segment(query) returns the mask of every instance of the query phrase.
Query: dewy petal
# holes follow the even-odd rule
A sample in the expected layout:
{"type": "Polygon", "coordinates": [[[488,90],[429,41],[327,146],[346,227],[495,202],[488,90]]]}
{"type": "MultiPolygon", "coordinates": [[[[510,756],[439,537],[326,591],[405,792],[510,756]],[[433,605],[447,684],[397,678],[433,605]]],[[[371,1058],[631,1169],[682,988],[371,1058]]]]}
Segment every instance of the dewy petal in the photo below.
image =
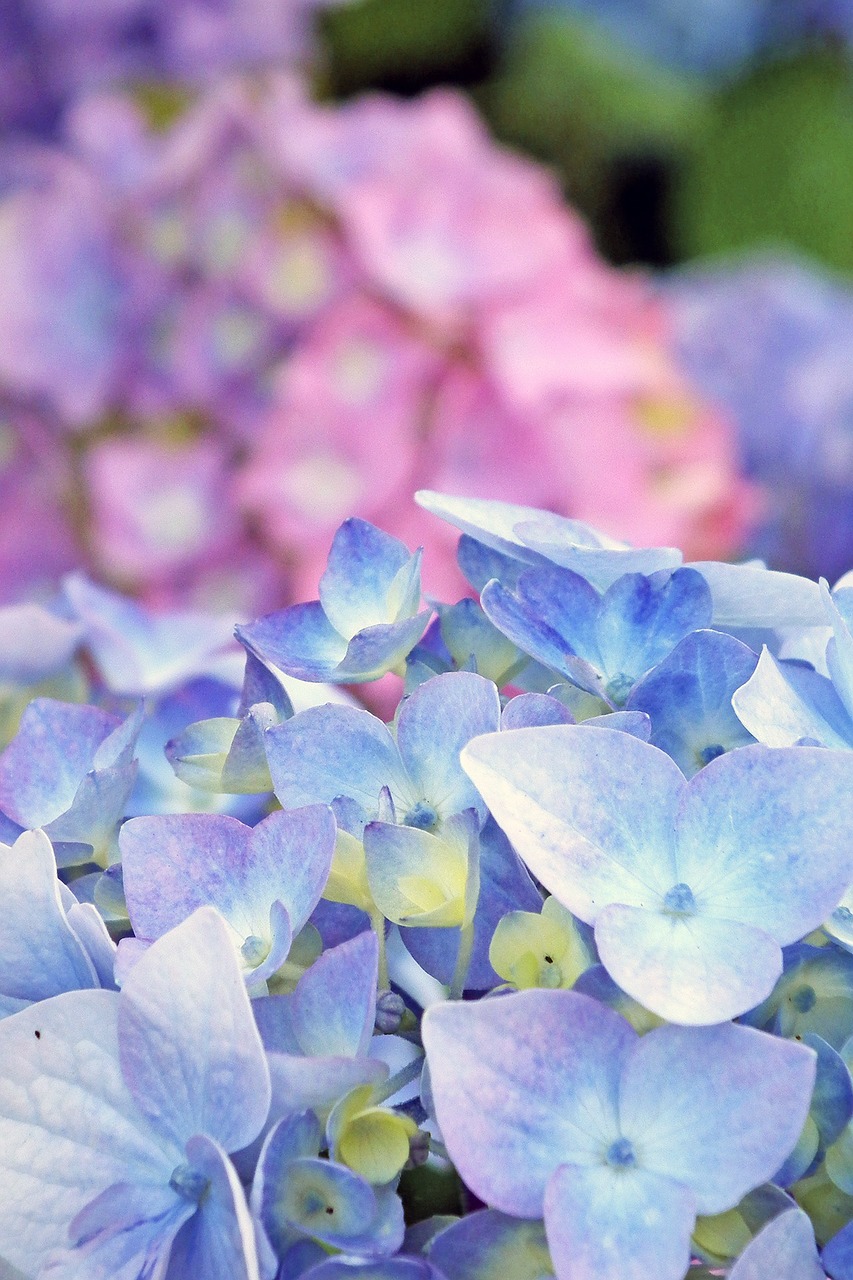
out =
{"type": "Polygon", "coordinates": [[[690,1261],[690,1236],[696,1219],[695,1199],[690,1189],[644,1168],[614,1169],[607,1165],[585,1168],[565,1164],[557,1169],[549,1182],[545,1197],[545,1226],[557,1280],[650,1280],[682,1280],[690,1261]]]}
{"type": "Polygon", "coordinates": [[[688,883],[704,911],[717,917],[747,923],[770,934],[783,946],[798,940],[828,917],[853,881],[853,835],[849,820],[849,799],[853,791],[853,753],[806,747],[770,749],[756,744],[715,759],[688,783],[677,812],[679,879],[688,883]]]}
{"type": "Polygon", "coordinates": [[[810,739],[830,749],[853,749],[853,723],[829,680],[815,671],[790,662],[777,662],[765,645],[753,675],[732,695],[732,705],[740,721],[759,742],[772,747],[791,747],[803,739],[810,739]]]}
{"type": "Polygon", "coordinates": [[[267,731],[266,737],[268,760],[277,798],[285,809],[321,802],[328,804],[341,795],[355,799],[366,815],[375,816],[381,789],[388,785],[395,803],[407,807],[416,801],[393,738],[384,724],[368,712],[353,707],[327,705],[305,709],[290,720],[267,731]]]}
{"type": "Polygon", "coordinates": [[[684,916],[614,904],[604,908],[596,920],[595,939],[603,965],[623,990],[652,1012],[672,1023],[694,1026],[710,1025],[731,1019],[754,1007],[769,995],[782,971],[782,953],[778,943],[761,930],[747,925],[697,914],[684,916]]]}
{"type": "Polygon", "coordinates": [[[227,925],[211,907],[202,907],[184,923],[154,943],[135,965],[123,985],[119,1015],[121,1063],[126,1080],[141,1110],[165,1139],[183,1144],[194,1134],[207,1133],[230,1152],[246,1146],[259,1134],[270,1106],[270,1073],[227,925]]]}
{"type": "Polygon", "coordinates": [[[459,753],[471,738],[498,730],[500,719],[500,699],[494,683],[470,672],[451,672],[434,677],[418,687],[402,704],[397,725],[397,741],[402,759],[416,791],[433,806],[441,817],[447,818],[472,806],[477,808],[482,823],[486,815],[485,805],[459,764],[459,753]]]}
{"type": "Polygon", "coordinates": [[[347,651],[347,639],[339,634],[330,623],[319,601],[292,606],[236,628],[235,634],[244,645],[263,662],[268,663],[296,678],[308,681],[321,681],[330,679],[347,651]]]}
{"type": "Polygon", "coordinates": [[[581,919],[592,924],[601,908],[612,902],[655,907],[677,879],[672,834],[673,817],[684,779],[677,767],[663,752],[625,733],[604,728],[568,725],[516,730],[475,739],[462,751],[462,766],[476,784],[494,816],[535,876],[559,901],[581,919]]]}
{"type": "Polygon", "coordinates": [[[794,1280],[825,1280],[825,1273],[818,1256],[812,1224],[807,1214],[795,1204],[789,1209],[784,1211],[767,1223],[744,1250],[729,1273],[729,1280],[780,1280],[790,1277],[794,1280]]]}
{"type": "Polygon", "coordinates": [[[38,1001],[65,991],[99,986],[92,961],[69,923],[63,907],[52,846],[43,831],[24,832],[11,848],[0,844],[0,895],[4,908],[0,916],[0,993],[18,1000],[38,1001]]]}
{"type": "Polygon", "coordinates": [[[186,1156],[192,1170],[210,1179],[208,1190],[197,1210],[179,1232],[174,1244],[165,1280],[261,1280],[255,1229],[237,1173],[223,1149],[205,1134],[197,1134],[187,1142],[186,1156]]]}
{"type": "Polygon", "coordinates": [[[30,1275],[36,1274],[50,1251],[67,1244],[69,1224],[82,1208],[112,1185],[132,1178],[151,1183],[166,1181],[181,1157],[181,1147],[158,1138],[137,1107],[120,1070],[116,1022],[120,996],[113,992],[94,990],[67,993],[30,1007],[0,1023],[0,1206],[0,1255],[30,1275]]]}
{"type": "Polygon", "coordinates": [[[795,1042],[783,1040],[744,1026],[728,1023],[708,1028],[660,1027],[640,1040],[625,1067],[619,1093],[621,1132],[633,1143],[640,1166],[690,1186],[696,1195],[697,1211],[703,1215],[719,1213],[735,1206],[744,1194],[771,1178],[797,1142],[808,1113],[817,1066],[815,1052],[795,1042]]]}
{"type": "Polygon", "coordinates": [[[597,1163],[618,1135],[618,1084],[621,1068],[637,1038],[632,1028],[616,1014],[588,998],[569,991],[531,990],[489,1001],[444,1003],[430,1007],[423,1019],[423,1034],[437,1116],[445,1144],[464,1181],[482,1199],[507,1213],[523,1217],[540,1217],[547,1182],[557,1166],[570,1160],[583,1165],[597,1163]]]}
{"type": "Polygon", "coordinates": [[[395,577],[411,558],[410,552],[401,541],[362,519],[350,518],[343,523],[334,535],[326,569],[320,580],[319,589],[320,602],[330,623],[339,634],[348,640],[366,627],[396,621],[388,612],[389,590],[395,577]]]}

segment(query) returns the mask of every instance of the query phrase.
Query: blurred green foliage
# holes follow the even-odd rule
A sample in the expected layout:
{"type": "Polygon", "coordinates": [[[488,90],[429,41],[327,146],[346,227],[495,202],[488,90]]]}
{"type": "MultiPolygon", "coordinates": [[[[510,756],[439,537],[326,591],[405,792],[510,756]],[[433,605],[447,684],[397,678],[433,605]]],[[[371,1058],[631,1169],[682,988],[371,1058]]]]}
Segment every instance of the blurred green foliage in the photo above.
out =
{"type": "Polygon", "coordinates": [[[827,50],[758,69],[751,76],[720,92],[687,158],[676,191],[671,214],[671,235],[681,256],[693,256],[770,243],[792,244],[837,268],[853,270],[853,76],[848,58],[827,50]]]}
{"type": "Polygon", "coordinates": [[[495,0],[365,0],[328,11],[323,17],[322,28],[328,56],[329,88],[333,94],[345,96],[367,88],[384,88],[410,94],[437,82],[467,82],[478,79],[486,72],[493,52],[495,0]]]}

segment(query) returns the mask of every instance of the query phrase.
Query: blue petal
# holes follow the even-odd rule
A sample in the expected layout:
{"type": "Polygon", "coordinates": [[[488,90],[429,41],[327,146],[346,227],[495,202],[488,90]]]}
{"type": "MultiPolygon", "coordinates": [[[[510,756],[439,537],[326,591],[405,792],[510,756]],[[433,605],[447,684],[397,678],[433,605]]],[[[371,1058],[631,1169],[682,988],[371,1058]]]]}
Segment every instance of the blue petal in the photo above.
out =
{"type": "MultiPolygon", "coordinates": [[[[807,1214],[800,1208],[793,1206],[770,1221],[749,1244],[740,1256],[729,1274],[729,1280],[780,1280],[790,1277],[794,1280],[825,1280],[823,1268],[818,1257],[812,1226],[807,1214]]],[[[828,1263],[825,1249],[823,1262],[828,1263]]]]}
{"type": "Polygon", "coordinates": [[[581,1168],[566,1164],[557,1169],[548,1185],[545,1200],[545,1226],[557,1280],[649,1280],[682,1280],[690,1261],[690,1236],[696,1218],[695,1198],[688,1188],[642,1167],[623,1170],[604,1166],[581,1168]]]}
{"type": "Polygon", "coordinates": [[[334,536],[325,571],[320,580],[319,591],[320,602],[330,623],[341,636],[349,639],[365,628],[380,623],[397,621],[389,613],[389,592],[395,576],[413,558],[402,542],[362,519],[350,518],[341,525],[334,536]]]}
{"type": "Polygon", "coordinates": [[[422,1026],[436,1112],[445,1145],[466,1184],[484,1201],[515,1216],[540,1217],[546,1186],[553,1171],[567,1161],[595,1165],[618,1135],[618,1091],[620,1072],[638,1037],[618,1014],[572,991],[533,990],[477,1003],[449,1002],[428,1008],[422,1026]]]}
{"type": "Polygon", "coordinates": [[[0,682],[19,685],[33,684],[57,673],[69,663],[81,640],[82,628],[78,623],[64,620],[36,604],[25,603],[8,605],[0,609],[0,682]]]}
{"type": "Polygon", "coordinates": [[[270,1106],[270,1082],[266,1059],[228,928],[212,907],[202,907],[178,927],[154,943],[136,963],[123,985],[119,1018],[122,1069],[138,1106],[164,1138],[182,1145],[194,1134],[207,1133],[230,1152],[247,1146],[261,1130],[270,1106]]]}
{"type": "Polygon", "coordinates": [[[521,1220],[507,1216],[495,1210],[487,1209],[469,1215],[439,1232],[428,1246],[428,1257],[448,1280],[492,1280],[499,1276],[512,1280],[537,1280],[551,1272],[551,1262],[542,1222],[521,1220]]]}
{"type": "Polygon", "coordinates": [[[507,730],[557,724],[574,724],[575,719],[570,710],[556,698],[544,693],[524,693],[511,698],[504,708],[501,717],[500,729],[507,730]]]}
{"type": "MultiPolygon", "coordinates": [[[[627,575],[615,581],[602,598],[596,626],[597,647],[601,657],[601,668],[612,679],[624,678],[633,682],[668,655],[679,641],[692,631],[709,624],[711,612],[710,592],[703,578],[692,569],[680,568],[669,577],[665,574],[649,577],[639,574],[627,575]]],[[[589,657],[578,647],[577,653],[589,657]]]]}
{"type": "Polygon", "coordinates": [[[350,640],[345,653],[339,663],[327,678],[335,683],[351,683],[376,680],[390,671],[400,668],[423,635],[432,613],[426,610],[416,615],[397,622],[374,625],[358,633],[350,640]]]}
{"type": "Polygon", "coordinates": [[[132,601],[97,586],[79,573],[64,579],[63,592],[85,630],[85,640],[108,687],[114,694],[134,696],[167,692],[186,680],[207,670],[215,659],[232,644],[232,622],[222,615],[193,612],[170,613],[162,616],[147,611],[132,601]]]}
{"type": "Polygon", "coordinates": [[[0,756],[0,808],[23,827],[32,829],[45,826],[71,807],[83,778],[93,768],[97,749],[121,723],[120,719],[96,708],[40,698],[32,701],[23,713],[17,735],[0,756]]]}
{"type": "Polygon", "coordinates": [[[491,580],[483,589],[481,600],[484,611],[494,626],[524,653],[556,671],[566,674],[565,660],[571,651],[568,641],[535,612],[526,600],[510,592],[497,580],[491,580]]]}
{"type": "Polygon", "coordinates": [[[417,801],[405,771],[395,742],[385,725],[365,710],[327,704],[302,711],[292,719],[269,730],[266,736],[268,759],[277,797],[285,809],[316,803],[330,803],[339,796],[347,796],[358,802],[365,816],[375,816],[382,787],[388,786],[396,803],[405,810],[417,801]]]}
{"type": "Polygon", "coordinates": [[[0,993],[17,1001],[38,1001],[61,992],[99,986],[98,978],[86,951],[68,921],[61,899],[52,846],[42,831],[22,833],[11,849],[0,844],[0,895],[5,909],[0,916],[0,993]]]}
{"type": "Polygon", "coordinates": [[[845,807],[853,789],[853,754],[816,748],[769,749],[756,744],[715,759],[687,784],[677,816],[679,877],[688,883],[709,914],[761,928],[783,945],[797,941],[827,918],[853,880],[853,849],[845,807]]]}
{"type": "Polygon", "coordinates": [[[462,762],[496,819],[535,876],[565,906],[586,923],[593,923],[598,912],[610,902],[655,907],[677,879],[672,834],[673,818],[684,780],[676,765],[663,753],[625,733],[580,725],[523,729],[473,740],[462,752],[462,762]]]}
{"type": "Polygon", "coordinates": [[[695,1193],[698,1213],[715,1214],[731,1208],[749,1191],[770,1178],[796,1143],[808,1114],[816,1067],[815,1052],[794,1042],[781,1040],[748,1027],[728,1023],[706,1028],[661,1027],[639,1040],[624,1070],[619,1099],[622,1133],[636,1146],[644,1168],[689,1186],[695,1193]]]}
{"type": "Polygon", "coordinates": [[[782,972],[782,953],[778,943],[761,930],[747,925],[699,914],[684,916],[615,904],[604,907],[596,919],[595,939],[602,963],[617,983],[640,1004],[667,1021],[690,1026],[712,1025],[743,1014],[769,995],[782,972]]]}
{"type": "Polygon", "coordinates": [[[819,626],[826,623],[818,583],[797,575],[769,570],[763,567],[749,564],[740,565],[705,561],[692,563],[688,566],[700,572],[710,587],[713,604],[712,626],[721,630],[740,630],[745,628],[819,626]]]}
{"type": "Polygon", "coordinates": [[[459,763],[459,753],[471,738],[497,730],[500,722],[500,698],[493,682],[473,673],[450,672],[427,681],[405,700],[400,709],[397,725],[397,741],[401,757],[419,797],[428,801],[442,818],[448,818],[470,807],[476,807],[482,823],[486,815],[485,806],[459,763]]]}
{"type": "Polygon", "coordinates": [[[291,1024],[302,1053],[311,1056],[356,1056],[366,1054],[373,1032],[375,1019],[378,943],[374,932],[368,931],[323,954],[301,978],[291,998],[291,1024]]]}
{"type": "Polygon", "coordinates": [[[236,628],[237,638],[264,663],[268,663],[296,678],[308,681],[322,681],[330,679],[347,651],[347,640],[334,629],[318,601],[292,606],[236,628]]]}
{"type": "Polygon", "coordinates": [[[853,724],[830,681],[811,669],[794,662],[777,662],[765,646],[753,675],[732,697],[732,705],[742,724],[761,742],[772,747],[794,746],[803,739],[811,739],[828,748],[853,749],[853,724]]]}
{"type": "Polygon", "coordinates": [[[685,638],[631,690],[627,703],[629,708],[646,712],[651,718],[651,742],[672,757],[688,778],[719,754],[754,741],[752,734],[746,731],[732,708],[732,695],[749,680],[756,668],[757,658],[747,646],[727,634],[708,630],[697,630],[685,638]]]}
{"type": "Polygon", "coordinates": [[[120,1069],[116,1022],[121,997],[113,991],[73,991],[32,1006],[0,1022],[0,1139],[0,1256],[29,1275],[36,1274],[50,1251],[68,1244],[68,1225],[83,1208],[115,1182],[166,1183],[181,1154],[180,1146],[162,1141],[139,1112],[120,1069]],[[44,1098],[51,1100],[46,1112],[44,1098]]]}
{"type": "Polygon", "coordinates": [[[198,1134],[188,1141],[186,1151],[190,1166],[209,1180],[209,1188],[197,1211],[179,1232],[174,1243],[165,1280],[259,1280],[255,1228],[236,1172],[221,1147],[204,1134],[198,1134]]]}
{"type": "Polygon", "coordinates": [[[279,720],[288,719],[295,713],[290,697],[279,679],[251,652],[247,650],[244,679],[240,701],[236,713],[238,718],[243,718],[256,704],[267,703],[273,706],[279,720]]]}

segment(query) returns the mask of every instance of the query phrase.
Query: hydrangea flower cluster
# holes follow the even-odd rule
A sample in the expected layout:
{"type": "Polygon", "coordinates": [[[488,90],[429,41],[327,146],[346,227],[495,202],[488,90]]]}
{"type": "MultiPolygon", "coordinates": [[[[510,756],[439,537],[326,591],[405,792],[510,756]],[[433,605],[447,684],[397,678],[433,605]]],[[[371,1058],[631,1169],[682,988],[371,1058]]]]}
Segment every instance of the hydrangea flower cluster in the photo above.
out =
{"type": "Polygon", "coordinates": [[[213,5],[203,0],[74,0],[5,0],[0,16],[0,129],[16,129],[48,134],[60,127],[62,109],[82,92],[129,80],[147,82],[163,79],[191,85],[240,68],[300,61],[311,52],[311,19],[317,10],[343,0],[228,0],[213,5]]]}
{"type": "Polygon", "coordinates": [[[852,1280],[853,1266],[853,575],[830,586],[751,563],[686,562],[675,547],[629,547],[580,522],[534,508],[421,491],[420,506],[461,533],[457,560],[477,598],[421,607],[420,554],[358,517],[337,530],[318,598],[237,627],[238,646],[204,614],[155,615],[73,575],[50,605],[0,608],[5,747],[0,761],[0,1275],[45,1280],[488,1280],[685,1280],[852,1280]],[[365,710],[351,693],[396,672],[404,692],[389,724],[365,710]]]}
{"type": "MultiPolygon", "coordinates": [[[[729,423],[697,397],[674,357],[668,308],[646,280],[607,267],[551,177],[535,164],[494,145],[463,95],[441,89],[409,103],[377,95],[334,107],[312,103],[295,80],[272,78],[264,84],[222,82],[164,128],[155,128],[132,95],[88,97],[65,117],[66,145],[4,153],[0,228],[0,600],[13,601],[79,564],[155,604],[227,602],[246,614],[312,594],[337,526],[350,513],[375,521],[409,543],[424,541],[422,516],[409,497],[420,484],[551,506],[638,541],[676,543],[698,556],[724,556],[737,548],[754,511],[753,490],[739,479],[729,423]],[[606,493],[597,478],[609,459],[619,460],[606,493]]],[[[449,596],[462,588],[449,536],[433,548],[424,570],[429,590],[449,596]]]]}
{"type": "Polygon", "coordinates": [[[814,577],[821,571],[835,577],[849,568],[853,522],[853,382],[849,353],[853,335],[853,295],[847,285],[802,260],[766,257],[714,268],[689,268],[670,278],[664,286],[674,305],[674,321],[683,360],[700,387],[730,413],[738,429],[745,473],[764,488],[767,503],[752,544],[758,555],[814,577]]]}

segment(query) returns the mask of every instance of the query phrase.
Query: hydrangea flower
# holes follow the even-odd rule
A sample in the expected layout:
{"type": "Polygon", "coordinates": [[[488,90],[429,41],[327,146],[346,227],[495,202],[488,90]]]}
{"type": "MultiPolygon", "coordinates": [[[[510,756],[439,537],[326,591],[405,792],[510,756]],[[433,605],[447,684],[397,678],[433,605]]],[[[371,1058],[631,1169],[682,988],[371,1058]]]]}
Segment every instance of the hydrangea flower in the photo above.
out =
{"type": "Polygon", "coordinates": [[[136,777],[134,750],[142,719],[141,706],[124,721],[98,708],[35,698],[22,716],[18,733],[0,756],[0,809],[24,830],[43,828],[54,844],[60,865],[97,861],[102,867],[115,860],[117,828],[136,777]]]}
{"type": "Polygon", "coordinates": [[[350,519],[337,532],[320,585],[320,601],[292,607],[237,629],[238,638],[262,660],[299,679],[343,683],[375,680],[401,664],[426,629],[429,611],[417,612],[420,601],[420,553],[411,556],[401,543],[363,520],[350,519]]]}
{"type": "Polygon", "coordinates": [[[427,1010],[423,1026],[437,1116],[445,1142],[465,1182],[490,1206],[519,1217],[544,1217],[552,1259],[560,1280],[623,1280],[655,1273],[663,1280],[681,1280],[690,1260],[689,1240],[697,1212],[714,1213],[733,1207],[744,1193],[770,1177],[795,1142],[806,1116],[814,1075],[814,1055],[805,1047],[733,1025],[697,1028],[662,1027],[640,1038],[620,1016],[575,992],[530,991],[475,1005],[450,1003],[427,1010]]]}
{"type": "Polygon", "coordinates": [[[804,748],[774,751],[757,746],[720,756],[687,783],[677,766],[659,750],[624,733],[582,726],[553,726],[488,736],[465,747],[462,761],[495,816],[538,880],[581,920],[594,925],[600,960],[620,986],[648,1009],[671,1021],[689,1024],[715,1023],[745,1012],[769,994],[782,970],[781,946],[798,940],[828,917],[853,877],[853,855],[842,802],[853,777],[846,753],[804,748]]]}
{"type": "Polygon", "coordinates": [[[37,830],[21,834],[12,846],[0,845],[0,884],[5,911],[0,921],[0,1017],[65,991],[111,986],[115,947],[96,908],[90,904],[79,903],[69,889],[58,880],[52,844],[43,831],[37,830]]]}
{"type": "Polygon", "coordinates": [[[227,815],[189,814],[136,817],[123,825],[120,836],[124,888],[130,919],[138,939],[151,941],[165,934],[203,905],[215,907],[229,926],[232,942],[251,988],[265,990],[265,985],[286,962],[293,942],[318,902],[329,871],[334,846],[335,826],[331,812],[321,805],[271,814],[252,829],[227,815]]]}
{"type": "Polygon", "coordinates": [[[240,1183],[226,1153],[249,1145],[265,1121],[270,1101],[269,1072],[242,977],[228,941],[226,927],[213,910],[205,908],[153,946],[129,975],[121,992],[74,991],[34,1005],[0,1023],[3,1084],[0,1123],[4,1195],[0,1213],[0,1254],[28,1275],[49,1274],[58,1280],[94,1271],[133,1275],[153,1267],[190,1277],[238,1276],[246,1280],[259,1278],[255,1232],[240,1183]],[[38,1100],[46,1088],[64,1121],[58,1130],[38,1100]]]}

